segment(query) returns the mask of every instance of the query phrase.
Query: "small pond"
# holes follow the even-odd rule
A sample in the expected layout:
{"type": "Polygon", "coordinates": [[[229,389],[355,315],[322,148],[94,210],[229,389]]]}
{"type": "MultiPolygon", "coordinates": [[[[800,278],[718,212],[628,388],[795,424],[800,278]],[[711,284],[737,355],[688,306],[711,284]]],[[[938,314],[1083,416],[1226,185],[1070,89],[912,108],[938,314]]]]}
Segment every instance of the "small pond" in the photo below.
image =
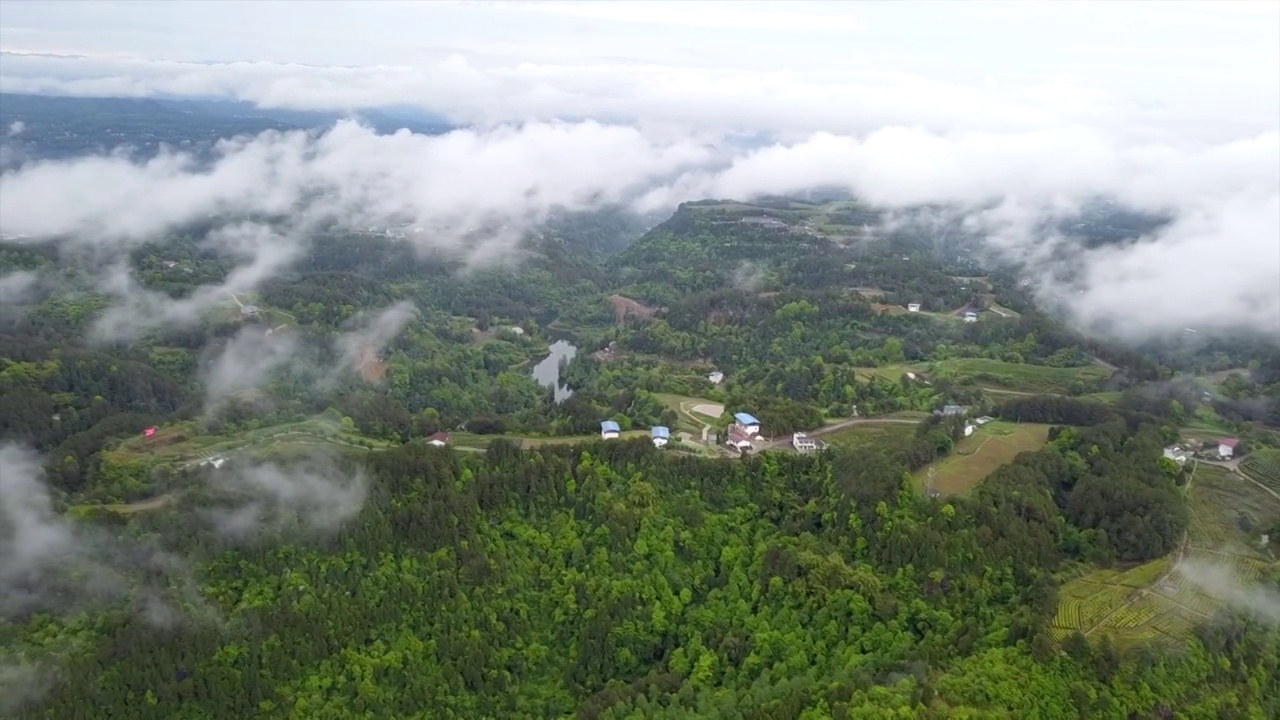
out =
{"type": "Polygon", "coordinates": [[[569,363],[576,355],[578,348],[568,340],[558,339],[549,346],[549,355],[533,367],[532,377],[541,385],[554,388],[554,396],[555,402],[560,403],[572,395],[572,390],[560,383],[560,372],[562,363],[569,363]]]}

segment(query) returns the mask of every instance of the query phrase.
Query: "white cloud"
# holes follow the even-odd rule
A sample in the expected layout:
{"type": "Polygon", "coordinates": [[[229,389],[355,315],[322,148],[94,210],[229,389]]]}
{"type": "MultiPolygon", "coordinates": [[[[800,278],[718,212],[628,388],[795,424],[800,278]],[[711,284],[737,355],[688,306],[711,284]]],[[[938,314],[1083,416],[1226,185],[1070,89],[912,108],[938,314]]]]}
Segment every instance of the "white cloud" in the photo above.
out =
{"type": "MultiPolygon", "coordinates": [[[[246,248],[246,274],[235,287],[250,288],[291,261],[310,228],[333,218],[361,226],[404,221],[426,229],[413,240],[483,260],[507,256],[520,231],[557,204],[579,209],[641,195],[638,208],[667,208],[677,200],[787,192],[834,184],[881,203],[945,202],[989,208],[979,218],[995,246],[1013,257],[1038,259],[1061,239],[1043,235],[1040,221],[1099,193],[1176,217],[1158,238],[1130,249],[1093,250],[1079,262],[1085,295],[1069,303],[1078,320],[1160,332],[1185,325],[1240,324],[1271,332],[1280,320],[1275,206],[1280,178],[1280,4],[990,3],[751,4],[737,7],[655,3],[349,3],[236,5],[248,28],[290,22],[293,35],[206,32],[229,24],[228,5],[192,4],[157,20],[148,3],[122,2],[69,14],[57,4],[19,7],[0,35],[0,47],[10,51],[69,53],[79,41],[81,57],[5,54],[0,89],[79,94],[227,96],[275,107],[344,109],[389,104],[420,106],[477,127],[441,137],[378,136],[349,122],[317,138],[296,132],[229,141],[211,169],[171,154],[141,166],[113,157],[29,165],[0,177],[0,225],[16,233],[67,232],[117,245],[146,239],[209,214],[285,213],[295,219],[279,249],[246,248]],[[778,144],[744,155],[726,140],[730,131],[768,131],[778,144]],[[577,117],[614,118],[619,124],[546,121],[577,117]],[[111,30],[88,35],[76,29],[88,23],[111,30]],[[464,229],[488,227],[480,238],[464,229]]],[[[212,286],[182,304],[143,294],[116,275],[119,294],[131,303],[108,319],[106,334],[128,335],[137,316],[182,323],[230,290],[212,286]]]]}
{"type": "Polygon", "coordinates": [[[1255,618],[1273,627],[1280,627],[1280,590],[1260,583],[1246,583],[1229,565],[1212,563],[1196,559],[1184,559],[1175,566],[1175,572],[1202,592],[1219,600],[1233,610],[1251,615],[1255,618]]]}
{"type": "MultiPolygon", "coordinates": [[[[998,207],[975,215],[997,249],[1021,260],[1042,259],[1061,238],[1044,234],[1040,220],[1064,215],[1095,194],[1106,194],[1138,210],[1174,214],[1175,222],[1148,241],[1132,247],[1106,247],[1083,253],[1080,269],[1084,296],[1073,294],[1065,310],[1084,323],[1130,334],[1176,331],[1189,325],[1205,328],[1251,328],[1271,333],[1280,332],[1280,130],[1215,146],[1123,145],[1093,130],[1076,128],[1015,134],[962,133],[940,136],[917,129],[885,128],[862,140],[822,133],[795,145],[776,145],[746,154],[721,171],[686,174],[678,183],[651,191],[639,202],[642,208],[664,207],[678,200],[794,193],[820,185],[845,187],[870,202],[895,207],[921,203],[947,202],[975,207],[999,201],[998,207]]],[[[1061,296],[1066,289],[1050,285],[1043,292],[1061,296]]]]}
{"type": "MultiPolygon", "coordinates": [[[[40,456],[24,447],[8,443],[0,445],[0,588],[0,619],[34,611],[71,612],[102,603],[119,602],[132,597],[139,615],[152,624],[168,626],[179,616],[165,596],[178,591],[187,607],[200,609],[203,617],[210,615],[197,594],[186,567],[179,559],[147,543],[108,534],[91,525],[78,523],[56,512],[49,487],[44,483],[40,456]]],[[[0,665],[0,677],[8,671],[0,665]]]]}
{"type": "Polygon", "coordinates": [[[297,337],[293,332],[268,333],[268,328],[255,324],[244,328],[229,340],[215,355],[208,359],[202,372],[205,388],[204,414],[215,415],[232,396],[240,392],[258,387],[276,370],[291,363],[300,349],[297,337]]]}
{"type": "Polygon", "coordinates": [[[352,329],[335,339],[334,348],[340,358],[338,372],[358,369],[366,352],[381,353],[385,348],[404,328],[417,312],[415,305],[408,301],[402,301],[377,312],[363,313],[351,321],[352,329]]]}
{"type": "Polygon", "coordinates": [[[207,170],[180,156],[165,156],[139,166],[120,158],[94,158],[29,165],[0,177],[0,225],[23,234],[71,233],[93,242],[133,243],[210,214],[291,213],[293,227],[279,234],[257,224],[231,226],[209,241],[245,259],[222,285],[205,287],[182,301],[140,290],[125,272],[108,273],[103,289],[123,300],[97,325],[100,337],[131,337],[152,327],[192,322],[206,308],[255,287],[303,253],[307,228],[332,219],[358,226],[406,222],[426,229],[409,237],[424,246],[503,257],[523,229],[555,207],[585,208],[635,198],[638,210],[666,209],[683,200],[793,193],[817,186],[842,186],[876,204],[953,203],[971,207],[999,205],[980,217],[997,248],[1022,259],[1038,256],[1057,238],[1039,235],[1037,219],[1067,210],[1100,193],[1139,209],[1171,213],[1176,221],[1151,242],[1127,249],[1099,249],[1082,256],[1083,297],[1073,299],[1069,308],[1083,323],[1114,324],[1120,332],[1162,332],[1187,326],[1280,328],[1280,245],[1275,207],[1280,194],[1280,132],[1273,131],[1226,143],[1135,144],[1091,127],[1071,126],[1012,133],[975,132],[935,133],[919,128],[887,127],[861,138],[825,133],[736,155],[730,146],[710,147],[698,136],[593,123],[554,123],[460,131],[434,138],[403,133],[384,137],[345,121],[326,134],[276,133],[224,142],[222,157],[207,170]],[[495,230],[481,238],[464,231],[484,225],[495,230]]]}
{"type": "Polygon", "coordinates": [[[96,96],[201,95],[235,97],[267,107],[338,110],[407,103],[436,111],[457,122],[485,124],[570,117],[597,117],[713,128],[761,129],[783,133],[866,132],[888,125],[920,125],[936,131],[965,130],[1011,131],[1039,129],[1071,123],[1100,123],[1128,133],[1156,136],[1173,130],[1219,140],[1224,132],[1258,131],[1280,106],[1280,94],[1252,84],[1233,95],[1227,87],[1213,84],[1197,102],[1172,101],[1147,107],[1058,70],[1035,78],[990,78],[970,83],[938,79],[898,68],[790,69],[784,66],[749,70],[702,65],[600,61],[572,65],[531,61],[487,67],[456,53],[420,66],[317,67],[265,62],[198,63],[117,58],[82,58],[5,54],[0,91],[96,96]],[[1232,114],[1203,118],[1205,100],[1235,105],[1232,114]]]}
{"type": "Polygon", "coordinates": [[[264,531],[283,531],[290,528],[298,527],[310,532],[326,532],[335,530],[359,512],[367,494],[367,479],[361,471],[345,472],[328,458],[313,458],[289,466],[269,463],[240,466],[235,460],[227,468],[214,471],[210,482],[220,488],[243,497],[233,508],[206,511],[220,533],[246,541],[264,531]]]}
{"type": "MultiPolygon", "coordinates": [[[[185,297],[173,298],[163,292],[145,289],[138,284],[122,256],[94,279],[99,291],[117,300],[96,322],[92,328],[93,339],[101,341],[132,340],[153,329],[191,326],[211,307],[228,304],[236,294],[251,291],[285,268],[302,253],[304,244],[298,235],[280,235],[264,224],[247,222],[222,227],[209,235],[204,244],[230,253],[241,261],[220,284],[201,286],[185,297]]],[[[98,247],[97,253],[110,257],[111,248],[98,247]]],[[[102,235],[88,235],[89,242],[99,243],[102,235]]],[[[182,221],[181,216],[171,215],[171,225],[182,221]]],[[[189,222],[201,217],[197,212],[184,219],[189,222]]],[[[92,222],[96,225],[104,219],[95,213],[92,222]]],[[[147,239],[148,235],[135,235],[136,239],[147,239]]]]}
{"type": "Polygon", "coordinates": [[[36,287],[39,279],[38,273],[31,271],[15,271],[0,275],[0,306],[20,303],[25,301],[36,287]]]}

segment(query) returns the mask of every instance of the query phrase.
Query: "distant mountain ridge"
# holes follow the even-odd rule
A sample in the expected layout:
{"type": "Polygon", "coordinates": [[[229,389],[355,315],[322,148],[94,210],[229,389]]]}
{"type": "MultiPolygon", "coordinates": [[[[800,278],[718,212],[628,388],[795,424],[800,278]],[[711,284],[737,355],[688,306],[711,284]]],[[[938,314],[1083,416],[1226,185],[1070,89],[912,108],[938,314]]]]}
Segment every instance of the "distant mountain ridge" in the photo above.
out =
{"type": "Polygon", "coordinates": [[[0,93],[0,169],[36,159],[58,159],[131,148],[134,159],[152,158],[163,144],[207,157],[218,139],[273,130],[323,129],[344,118],[357,118],[382,135],[405,129],[422,134],[443,134],[457,128],[442,118],[401,108],[376,109],[350,113],[261,108],[247,102],[212,99],[77,97],[0,93]]]}

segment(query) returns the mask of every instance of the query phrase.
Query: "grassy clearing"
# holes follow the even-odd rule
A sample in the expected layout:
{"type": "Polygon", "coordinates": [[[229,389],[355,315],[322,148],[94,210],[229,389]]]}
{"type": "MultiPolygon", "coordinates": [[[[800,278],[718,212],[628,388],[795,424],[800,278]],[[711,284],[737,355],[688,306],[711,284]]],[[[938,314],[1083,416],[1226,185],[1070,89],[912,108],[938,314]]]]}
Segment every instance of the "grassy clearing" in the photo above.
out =
{"type": "Polygon", "coordinates": [[[682,432],[688,432],[696,439],[700,438],[704,426],[712,424],[718,420],[718,416],[705,415],[697,410],[708,405],[720,406],[718,402],[701,398],[665,393],[659,393],[658,397],[670,408],[676,413],[678,419],[675,427],[671,428],[673,433],[682,432]]]}
{"type": "Polygon", "coordinates": [[[995,421],[976,430],[973,434],[957,443],[950,455],[916,472],[915,476],[922,489],[933,488],[947,495],[963,493],[977,485],[997,468],[1010,462],[1021,452],[1037,450],[1046,443],[1049,425],[1028,423],[1018,424],[995,421]]]}
{"type": "Polygon", "coordinates": [[[338,419],[329,415],[321,415],[309,419],[226,435],[201,435],[199,427],[193,422],[179,423],[159,429],[153,437],[147,438],[139,435],[121,442],[116,448],[104,452],[105,457],[126,462],[135,459],[149,459],[164,464],[188,464],[231,454],[271,455],[298,446],[313,449],[320,446],[336,446],[362,449],[386,447],[392,443],[366,437],[344,427],[338,419]]]}
{"type": "Polygon", "coordinates": [[[1252,478],[1280,493],[1280,450],[1272,449],[1263,449],[1253,452],[1242,461],[1240,468],[1252,478]]]}
{"type": "Polygon", "coordinates": [[[1075,381],[1090,383],[1108,378],[1113,373],[1110,369],[1097,364],[1082,367],[1060,368],[1000,361],[982,358],[957,358],[934,362],[934,371],[940,375],[955,377],[973,377],[982,383],[1018,391],[1041,393],[1066,393],[1075,381]]]}
{"type": "Polygon", "coordinates": [[[1121,391],[1106,391],[1102,392],[1092,393],[1082,396],[1083,399],[1094,400],[1109,404],[1113,404],[1119,402],[1123,394],[1121,391]]]}
{"type": "Polygon", "coordinates": [[[858,379],[866,381],[876,377],[888,380],[892,382],[899,382],[907,372],[914,372],[918,376],[925,371],[925,366],[910,364],[894,364],[871,368],[857,368],[855,372],[858,379]]]}

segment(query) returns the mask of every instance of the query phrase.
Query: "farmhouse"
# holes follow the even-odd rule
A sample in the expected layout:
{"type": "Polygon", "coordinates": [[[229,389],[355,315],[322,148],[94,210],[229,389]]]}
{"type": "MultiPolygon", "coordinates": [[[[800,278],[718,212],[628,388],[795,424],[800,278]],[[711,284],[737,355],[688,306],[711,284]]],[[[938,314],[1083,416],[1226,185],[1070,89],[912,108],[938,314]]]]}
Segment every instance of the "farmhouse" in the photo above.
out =
{"type": "Polygon", "coordinates": [[[985,425],[993,420],[993,418],[989,416],[982,416],[975,419],[974,422],[976,425],[981,426],[985,425]]]}
{"type": "Polygon", "coordinates": [[[751,437],[743,430],[739,426],[735,425],[729,429],[728,438],[725,444],[740,451],[745,451],[751,449],[752,445],[751,437]]]}
{"type": "Polygon", "coordinates": [[[734,414],[736,426],[749,436],[753,436],[759,434],[761,424],[759,420],[750,414],[745,412],[739,412],[734,414]]]}
{"type": "Polygon", "coordinates": [[[720,384],[724,379],[724,373],[719,371],[714,371],[708,374],[707,378],[711,383],[716,384],[720,384]]]}
{"type": "Polygon", "coordinates": [[[964,436],[967,437],[971,436],[976,430],[976,426],[972,424],[966,424],[964,430],[964,436]]]}
{"type": "Polygon", "coordinates": [[[963,416],[966,412],[964,406],[950,404],[944,406],[942,409],[933,411],[935,415],[940,415],[944,417],[948,417],[963,416]]]}
{"type": "Polygon", "coordinates": [[[651,428],[651,438],[655,447],[662,447],[666,445],[670,438],[670,433],[669,428],[662,426],[656,426],[651,428]]]}
{"type": "Polygon", "coordinates": [[[792,443],[794,448],[800,452],[809,452],[819,450],[825,448],[826,444],[822,440],[810,436],[804,433],[793,433],[792,443]]]}
{"type": "Polygon", "coordinates": [[[921,303],[908,303],[907,307],[908,311],[912,313],[916,313],[920,311],[921,307],[921,303]]]}
{"type": "Polygon", "coordinates": [[[611,439],[617,439],[620,435],[620,427],[618,423],[614,421],[603,421],[601,424],[601,437],[606,440],[611,439]]]}
{"type": "Polygon", "coordinates": [[[1224,438],[1219,440],[1218,449],[1218,454],[1220,458],[1229,459],[1234,456],[1235,450],[1240,441],[1236,438],[1224,438]]]}
{"type": "Polygon", "coordinates": [[[442,431],[438,431],[430,436],[428,440],[428,444],[439,447],[448,444],[451,440],[451,436],[448,432],[442,431]]]}
{"type": "Polygon", "coordinates": [[[966,311],[963,318],[965,323],[972,323],[977,322],[978,318],[978,313],[971,311],[966,311]]]}
{"type": "Polygon", "coordinates": [[[1163,457],[1167,458],[1181,465],[1187,461],[1187,456],[1181,447],[1174,445],[1163,449],[1163,457]]]}
{"type": "Polygon", "coordinates": [[[255,305],[242,305],[239,310],[241,317],[248,318],[257,317],[259,314],[259,308],[255,305]]]}

